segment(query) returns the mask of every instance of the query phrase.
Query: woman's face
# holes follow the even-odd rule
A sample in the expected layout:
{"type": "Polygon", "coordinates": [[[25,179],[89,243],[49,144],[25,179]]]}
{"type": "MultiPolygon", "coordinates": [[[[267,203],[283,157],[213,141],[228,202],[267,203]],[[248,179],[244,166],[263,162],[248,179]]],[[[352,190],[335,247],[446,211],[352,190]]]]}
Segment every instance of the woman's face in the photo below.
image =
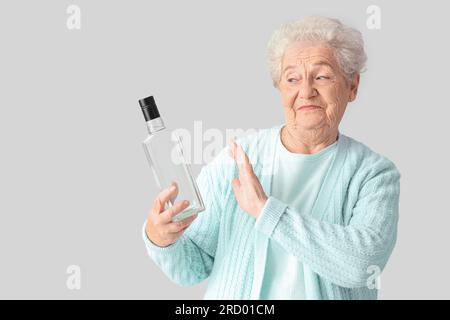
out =
{"type": "Polygon", "coordinates": [[[321,132],[330,132],[330,130],[337,129],[345,111],[347,103],[355,99],[360,76],[356,74],[351,84],[348,83],[335,58],[332,49],[323,44],[310,42],[299,42],[286,50],[282,62],[281,77],[278,87],[280,91],[285,112],[286,124],[292,129],[301,131],[308,130],[317,130],[321,132]],[[299,109],[305,105],[315,105],[319,107],[315,109],[299,109]]]}

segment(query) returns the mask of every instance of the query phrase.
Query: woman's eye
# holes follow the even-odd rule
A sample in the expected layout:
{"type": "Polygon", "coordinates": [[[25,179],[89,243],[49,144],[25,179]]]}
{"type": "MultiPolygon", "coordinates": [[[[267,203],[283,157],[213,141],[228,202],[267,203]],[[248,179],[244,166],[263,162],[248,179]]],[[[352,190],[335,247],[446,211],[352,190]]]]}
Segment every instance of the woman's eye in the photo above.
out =
{"type": "Polygon", "coordinates": [[[296,79],[291,78],[287,80],[287,81],[291,83],[296,81],[296,79]]]}
{"type": "Polygon", "coordinates": [[[319,76],[315,79],[320,80],[328,80],[331,78],[327,76],[319,76]]]}

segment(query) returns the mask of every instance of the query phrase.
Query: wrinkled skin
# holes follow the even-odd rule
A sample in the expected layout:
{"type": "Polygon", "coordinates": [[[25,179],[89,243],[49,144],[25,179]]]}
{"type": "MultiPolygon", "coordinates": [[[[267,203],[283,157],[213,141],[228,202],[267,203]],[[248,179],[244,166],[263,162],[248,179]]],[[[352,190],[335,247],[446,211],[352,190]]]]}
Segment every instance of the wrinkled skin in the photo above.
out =
{"type": "Polygon", "coordinates": [[[348,81],[335,58],[333,49],[322,43],[306,42],[299,42],[286,50],[282,61],[281,76],[278,86],[280,92],[285,115],[286,125],[282,128],[281,139],[286,148],[291,152],[307,154],[315,153],[336,141],[338,131],[338,127],[346,109],[347,103],[353,101],[356,97],[359,81],[359,74],[355,74],[352,80],[348,81]],[[297,110],[301,105],[316,105],[321,108],[313,110],[297,110]]]}

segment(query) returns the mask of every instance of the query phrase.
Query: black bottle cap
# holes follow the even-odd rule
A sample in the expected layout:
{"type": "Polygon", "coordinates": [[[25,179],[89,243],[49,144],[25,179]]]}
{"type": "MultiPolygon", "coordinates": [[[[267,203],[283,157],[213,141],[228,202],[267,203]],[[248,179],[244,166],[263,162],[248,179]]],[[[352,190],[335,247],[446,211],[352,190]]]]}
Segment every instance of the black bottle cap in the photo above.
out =
{"type": "Polygon", "coordinates": [[[160,117],[160,115],[153,96],[150,96],[139,100],[139,103],[141,108],[144,115],[145,121],[149,121],[156,118],[160,117]]]}

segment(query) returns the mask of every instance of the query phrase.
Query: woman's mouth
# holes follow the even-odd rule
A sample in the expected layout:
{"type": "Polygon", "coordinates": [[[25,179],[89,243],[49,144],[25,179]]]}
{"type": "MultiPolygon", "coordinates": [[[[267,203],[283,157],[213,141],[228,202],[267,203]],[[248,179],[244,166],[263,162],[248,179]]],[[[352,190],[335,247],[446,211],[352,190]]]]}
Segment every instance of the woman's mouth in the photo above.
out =
{"type": "Polygon", "coordinates": [[[322,107],[315,105],[304,105],[297,108],[297,111],[307,111],[320,109],[322,107]]]}

